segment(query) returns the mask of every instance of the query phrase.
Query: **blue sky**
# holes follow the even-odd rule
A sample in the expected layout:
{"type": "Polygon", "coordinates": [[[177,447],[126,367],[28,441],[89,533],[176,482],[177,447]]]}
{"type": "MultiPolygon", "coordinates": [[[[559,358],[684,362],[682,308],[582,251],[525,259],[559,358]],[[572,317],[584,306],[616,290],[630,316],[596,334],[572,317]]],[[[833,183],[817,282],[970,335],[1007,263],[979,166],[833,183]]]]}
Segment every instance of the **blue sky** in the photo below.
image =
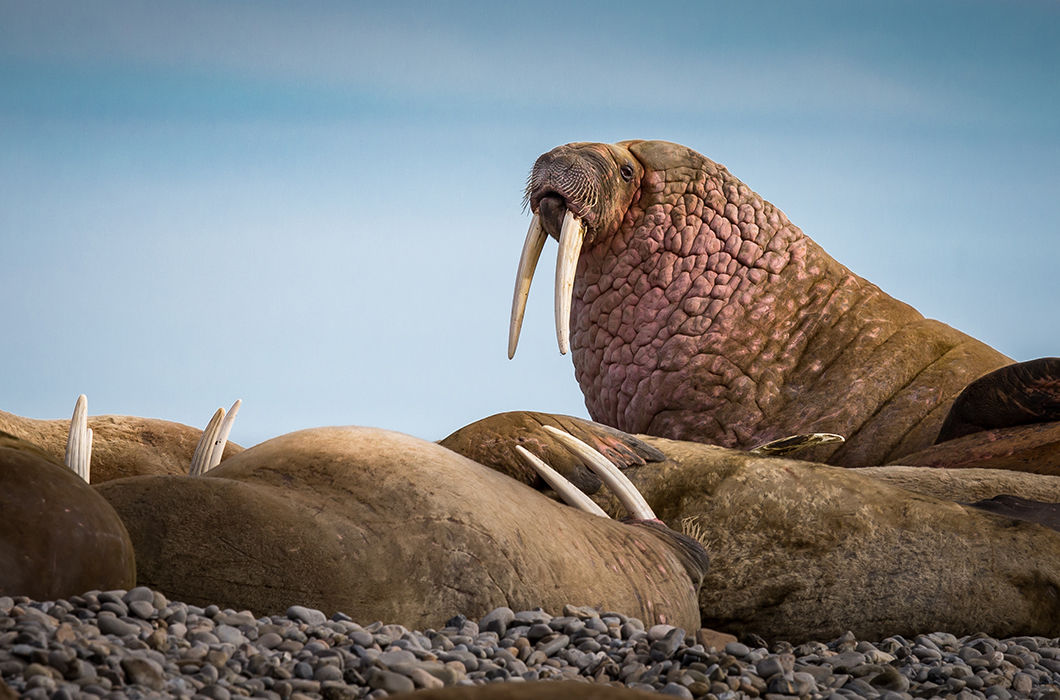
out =
{"type": "Polygon", "coordinates": [[[203,425],[216,407],[245,399],[231,438],[247,445],[303,427],[338,424],[375,425],[434,439],[491,412],[524,408],[586,415],[569,360],[556,352],[549,285],[553,254],[545,253],[543,283],[535,284],[516,360],[506,360],[507,322],[516,263],[528,220],[520,205],[525,176],[537,155],[563,142],[655,138],[681,142],[724,164],[846,265],[902,300],[1021,359],[1060,354],[1060,224],[1060,2],[667,2],[665,12],[641,3],[496,3],[62,2],[0,2],[0,282],[5,330],[0,348],[0,409],[39,418],[66,417],[78,393],[88,394],[90,412],[144,415],[203,425]]]}

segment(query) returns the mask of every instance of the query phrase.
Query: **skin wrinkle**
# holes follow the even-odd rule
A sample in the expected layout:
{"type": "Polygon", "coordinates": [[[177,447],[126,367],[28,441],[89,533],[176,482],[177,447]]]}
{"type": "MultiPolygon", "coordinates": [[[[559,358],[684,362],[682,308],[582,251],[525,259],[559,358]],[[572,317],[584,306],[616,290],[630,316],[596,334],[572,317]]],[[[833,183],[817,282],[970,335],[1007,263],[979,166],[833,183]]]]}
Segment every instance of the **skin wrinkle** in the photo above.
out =
{"type": "MultiPolygon", "coordinates": [[[[883,412],[888,404],[895,400],[903,389],[913,384],[922,374],[944,358],[956,346],[942,343],[924,364],[917,364],[912,367],[912,374],[899,387],[882,389],[886,394],[880,403],[871,410],[877,414],[883,412]]],[[[854,382],[863,382],[871,386],[885,386],[888,379],[899,376],[901,367],[892,370],[888,367],[887,373],[883,376],[879,376],[882,372],[870,365],[863,374],[853,378],[854,382]]],[[[867,417],[858,415],[859,427],[848,435],[848,442],[840,446],[836,453],[840,458],[851,449],[843,449],[848,445],[858,445],[857,439],[868,424],[867,417]]],[[[889,344],[896,340],[900,333],[907,332],[912,323],[900,327],[884,341],[878,344],[872,349],[872,353],[887,352],[889,344]]],[[[871,437],[878,447],[889,450],[901,440],[887,441],[886,435],[877,432],[871,437]]],[[[861,407],[862,413],[871,409],[867,407],[861,407]]],[[[909,430],[903,430],[900,435],[905,435],[909,430]]]]}
{"type": "MultiPolygon", "coordinates": [[[[900,387],[879,407],[878,412],[883,413],[887,412],[889,408],[900,403],[904,396],[904,392],[926,373],[935,368],[945,359],[960,348],[959,344],[953,346],[938,354],[935,360],[921,368],[900,387]]],[[[918,427],[922,421],[918,421],[899,434],[885,446],[889,454],[904,440],[907,435],[918,427]]],[[[864,428],[864,424],[849,437],[853,445],[855,439],[864,428]]],[[[840,446],[839,452],[842,452],[842,446],[840,446]]]]}
{"type": "MultiPolygon", "coordinates": [[[[923,431],[927,422],[940,423],[945,416],[945,412],[940,408],[936,408],[914,424],[896,441],[885,457],[886,462],[909,452],[909,450],[903,450],[902,446],[908,439],[910,435],[923,431]]],[[[946,358],[958,353],[966,352],[969,344],[965,341],[951,348],[935,362],[923,370],[918,377],[931,370],[938,369],[939,363],[946,358]]],[[[902,398],[902,394],[912,381],[897,392],[892,400],[880,408],[880,413],[884,413],[895,403],[902,398]]],[[[950,402],[957,397],[946,397],[950,402]]]]}
{"type": "MultiPolygon", "coordinates": [[[[643,212],[648,223],[673,221],[673,226],[655,225],[643,240],[659,242],[659,247],[649,247],[647,259],[661,247],[660,264],[646,274],[634,277],[637,281],[647,278],[654,286],[649,292],[637,294],[636,312],[633,322],[642,328],[632,343],[635,364],[648,367],[648,358],[642,351],[654,344],[666,348],[674,348],[674,338],[692,338],[681,332],[680,323],[671,323],[672,318],[695,290],[690,277],[685,294],[676,294],[677,300],[668,299],[657,309],[651,292],[658,289],[666,299],[664,286],[671,285],[675,276],[679,276],[683,261],[687,260],[695,244],[699,243],[695,261],[686,266],[692,269],[706,271],[710,264],[709,255],[718,253],[718,239],[706,234],[711,229],[699,219],[706,193],[702,182],[692,183],[690,192],[678,173],[677,180],[668,180],[664,191],[678,198],[677,204],[657,203],[643,212]],[[661,339],[653,334],[653,326],[674,329],[666,338],[661,339]],[[693,233],[687,213],[691,209],[699,225],[693,233]]],[[[648,372],[637,385],[637,391],[628,390],[624,381],[617,410],[622,413],[659,413],[660,407],[653,405],[643,407],[637,406],[636,395],[646,396],[651,404],[659,393],[652,387],[644,388],[644,383],[652,381],[652,373],[648,372]]],[[[729,285],[708,285],[710,295],[728,302],[736,292],[736,286],[748,287],[744,279],[737,278],[729,285]]],[[[746,242],[740,240],[739,229],[726,222],[715,224],[715,229],[728,235],[729,240],[739,242],[727,244],[734,251],[743,250],[746,242]]],[[[756,246],[743,255],[745,264],[749,267],[761,257],[762,250],[756,246]]],[[[726,212],[731,219],[738,210],[729,204],[726,212]]],[[[723,217],[715,213],[710,220],[721,222],[723,217]]],[[[751,206],[743,205],[748,217],[753,210],[751,206]]],[[[671,351],[663,354],[663,358],[677,354],[671,351]]],[[[657,368],[666,366],[665,360],[657,364],[657,368]]],[[[678,341],[678,347],[691,345],[678,341]]],[[[605,267],[603,276],[610,272],[605,267]]]]}
{"type": "MultiPolygon", "coordinates": [[[[586,238],[575,278],[571,330],[575,372],[592,418],[624,430],[747,448],[769,439],[810,431],[835,432],[866,442],[879,428],[887,431],[886,445],[817,447],[819,459],[861,452],[877,464],[898,445],[914,452],[913,431],[930,432],[927,420],[938,413],[934,404],[916,405],[889,419],[901,425],[880,425],[876,418],[890,405],[898,391],[928,374],[922,345],[939,341],[951,348],[967,337],[942,324],[926,321],[913,308],[891,298],[831,258],[782,213],[719,165],[683,147],[662,142],[624,142],[613,146],[589,145],[559,147],[538,164],[609,152],[617,163],[625,148],[642,169],[635,192],[627,195],[614,167],[591,169],[614,182],[602,186],[597,220],[616,222],[612,230],[602,225],[586,238]],[[610,202],[605,191],[618,192],[629,204],[610,202]]],[[[977,343],[965,368],[953,375],[982,373],[1011,360],[977,343]]],[[[956,396],[958,379],[942,377],[942,396],[956,396]]]]}
{"type": "MultiPolygon", "coordinates": [[[[809,346],[813,339],[826,325],[820,322],[821,315],[805,316],[808,322],[809,330],[798,333],[801,342],[796,345],[799,349],[793,369],[796,374],[806,374],[815,378],[826,377],[834,364],[844,359],[848,349],[846,345],[835,346],[836,351],[825,362],[821,362],[821,352],[809,352],[809,346]]],[[[835,323],[826,326],[835,330],[855,307],[854,303],[848,305],[835,316],[835,323]]],[[[827,310],[836,299],[836,304],[842,303],[835,298],[846,291],[840,284],[832,288],[824,305],[827,310]]],[[[799,395],[804,388],[800,385],[789,385],[784,401],[788,403],[798,400],[799,395]]],[[[872,321],[867,319],[854,330],[855,337],[861,336],[861,330],[872,321]]]]}

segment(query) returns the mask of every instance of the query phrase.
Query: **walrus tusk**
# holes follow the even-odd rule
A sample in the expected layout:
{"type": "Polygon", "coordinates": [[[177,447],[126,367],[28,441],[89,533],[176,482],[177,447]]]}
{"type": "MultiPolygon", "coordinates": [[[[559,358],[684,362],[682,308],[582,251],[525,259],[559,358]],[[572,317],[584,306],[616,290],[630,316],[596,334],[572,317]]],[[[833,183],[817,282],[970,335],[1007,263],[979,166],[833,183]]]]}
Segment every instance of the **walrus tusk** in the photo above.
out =
{"type": "Polygon", "coordinates": [[[88,484],[90,477],[90,470],[92,435],[92,431],[87,428],[87,398],[83,393],[77,399],[71,421],[64,461],[65,465],[74,471],[88,484]]]}
{"type": "Polygon", "coordinates": [[[846,441],[843,436],[831,433],[809,433],[790,436],[771,441],[757,446],[749,450],[749,454],[771,456],[780,456],[789,454],[808,447],[825,444],[840,443],[846,441]]]}
{"type": "Polygon", "coordinates": [[[200,476],[208,470],[208,462],[212,452],[212,448],[218,437],[225,414],[224,408],[218,408],[205,429],[195,450],[189,471],[190,476],[200,476]]]}
{"type": "Polygon", "coordinates": [[[511,314],[508,345],[508,358],[513,359],[518,342],[530,287],[535,270],[547,236],[543,228],[538,214],[534,214],[523,247],[517,271],[511,314]]]}
{"type": "Polygon", "coordinates": [[[569,448],[585,460],[588,465],[615,494],[631,516],[640,520],[654,520],[658,519],[644,497],[622,472],[612,463],[602,455],[584,442],[573,436],[552,426],[544,425],[544,429],[552,434],[569,448]]]}
{"type": "Polygon", "coordinates": [[[230,408],[225,416],[216,439],[211,449],[210,457],[207,463],[207,470],[214,468],[220,463],[233,423],[241,405],[241,399],[237,399],[230,408]]]}
{"type": "Polygon", "coordinates": [[[585,232],[585,228],[581,220],[568,209],[562,223],[559,240],[559,250],[557,258],[555,292],[555,314],[557,338],[561,355],[569,351],[570,315],[575,272],[585,232]]]}
{"type": "Polygon", "coordinates": [[[535,455],[522,446],[517,445],[515,448],[526,464],[535,470],[556,492],[567,504],[580,510],[603,517],[609,517],[604,510],[568,480],[535,455]]]}

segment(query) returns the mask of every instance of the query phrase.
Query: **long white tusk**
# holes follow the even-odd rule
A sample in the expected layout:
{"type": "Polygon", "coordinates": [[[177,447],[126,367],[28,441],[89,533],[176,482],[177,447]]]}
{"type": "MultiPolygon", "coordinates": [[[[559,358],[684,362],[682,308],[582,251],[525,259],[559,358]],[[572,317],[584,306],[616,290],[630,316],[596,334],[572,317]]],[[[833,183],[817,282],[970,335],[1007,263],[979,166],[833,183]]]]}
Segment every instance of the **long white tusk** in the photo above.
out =
{"type": "Polygon", "coordinates": [[[237,399],[233,404],[225,416],[216,439],[211,449],[210,457],[207,463],[206,470],[214,468],[220,463],[233,423],[241,405],[241,399],[237,399]]]}
{"type": "Polygon", "coordinates": [[[539,474],[557,493],[567,504],[589,513],[603,517],[609,517],[604,510],[568,480],[535,455],[523,447],[517,445],[515,449],[525,462],[539,474]]]}
{"type": "Polygon", "coordinates": [[[86,428],[85,435],[86,433],[84,457],[82,464],[83,473],[81,475],[86,483],[90,483],[90,475],[91,459],[93,439],[93,431],[86,428]]]}
{"type": "Polygon", "coordinates": [[[556,269],[555,296],[555,314],[557,338],[561,354],[565,354],[569,351],[570,317],[574,279],[585,231],[582,221],[568,209],[564,217],[561,228],[556,269]]]}
{"type": "Polygon", "coordinates": [[[602,455],[584,442],[573,436],[546,424],[544,428],[585,460],[588,465],[615,494],[632,517],[642,520],[655,520],[656,516],[643,496],[622,472],[612,463],[602,455]]]}
{"type": "Polygon", "coordinates": [[[83,394],[78,397],[72,415],[64,461],[65,465],[74,471],[87,483],[89,479],[91,452],[91,432],[87,427],[87,397],[83,394]]]}
{"type": "Polygon", "coordinates": [[[205,429],[195,450],[189,471],[190,476],[200,476],[208,470],[208,462],[214,445],[217,439],[225,413],[224,408],[218,408],[205,429]]]}
{"type": "Polygon", "coordinates": [[[508,345],[508,358],[513,359],[517,347],[530,287],[535,270],[547,236],[543,228],[538,214],[534,214],[523,246],[517,272],[511,314],[508,345]]]}

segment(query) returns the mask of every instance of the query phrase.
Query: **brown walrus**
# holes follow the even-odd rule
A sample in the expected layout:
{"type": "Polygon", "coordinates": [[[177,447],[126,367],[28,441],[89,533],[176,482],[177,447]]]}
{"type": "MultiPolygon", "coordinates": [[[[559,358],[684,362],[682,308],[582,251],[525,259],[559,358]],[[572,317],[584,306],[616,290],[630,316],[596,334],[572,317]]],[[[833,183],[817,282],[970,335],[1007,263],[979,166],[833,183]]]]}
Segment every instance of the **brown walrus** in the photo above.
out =
{"type": "Polygon", "coordinates": [[[847,442],[817,447],[805,457],[847,467],[882,464],[933,445],[953,401],[971,381],[1013,362],[1010,358],[892,298],[833,259],[777,209],[718,164],[684,146],[660,141],[626,141],[616,144],[572,143],[543,154],[535,163],[525,195],[534,214],[517,277],[508,355],[514,353],[532,272],[547,234],[560,240],[556,282],[557,332],[562,352],[572,347],[575,372],[594,420],[631,432],[745,448],[797,433],[839,433],[847,442]]]}
{"type": "Polygon", "coordinates": [[[336,427],[300,431],[268,440],[229,458],[203,476],[139,476],[108,481],[96,487],[126,522],[137,554],[137,581],[188,602],[252,609],[259,613],[282,611],[295,602],[330,612],[340,611],[362,620],[381,619],[415,628],[438,626],[456,612],[478,617],[497,607],[561,609],[567,602],[620,610],[650,623],[667,622],[689,630],[699,628],[698,587],[707,566],[706,555],[698,544],[656,522],[621,523],[569,508],[508,477],[434,443],[376,428],[336,427]]]}
{"type": "MultiPolygon", "coordinates": [[[[1050,525],[1049,505],[1030,501],[1060,501],[1060,476],[992,470],[877,467],[849,469],[643,435],[635,437],[657,449],[665,459],[626,467],[625,472],[661,520],[698,538],[712,558],[700,595],[702,625],[716,630],[795,642],[834,637],[850,629],[859,637],[877,639],[896,634],[913,636],[927,629],[944,629],[960,635],[983,631],[998,637],[1016,634],[1060,635],[1060,531],[983,512],[985,507],[1050,525]],[[954,502],[991,499],[1006,492],[1022,496],[1012,509],[1008,503],[965,505],[954,502]]],[[[555,434],[546,415],[534,416],[542,427],[534,432],[520,415],[497,414],[468,425],[442,441],[442,445],[488,446],[466,454],[484,462],[506,453],[503,444],[540,443],[555,434]]],[[[610,513],[615,509],[610,495],[602,489],[593,497],[610,513]]],[[[575,419],[562,417],[565,429],[575,419]]],[[[593,430],[589,423],[578,432],[593,430]]]]}
{"type": "MultiPolygon", "coordinates": [[[[150,474],[186,474],[202,434],[202,429],[166,420],[122,415],[87,416],[87,426],[94,433],[91,482],[95,484],[121,477],[150,474]]],[[[45,420],[28,418],[0,410],[0,430],[33,444],[54,461],[63,462],[70,427],[70,420],[45,420]]],[[[228,441],[224,453],[226,458],[243,450],[241,446],[228,441]]]]}
{"type": "Polygon", "coordinates": [[[135,556],[128,532],[114,509],[77,474],[30,443],[0,431],[0,563],[0,596],[27,595],[43,601],[82,593],[93,588],[106,590],[132,587],[135,582],[135,556]]]}

